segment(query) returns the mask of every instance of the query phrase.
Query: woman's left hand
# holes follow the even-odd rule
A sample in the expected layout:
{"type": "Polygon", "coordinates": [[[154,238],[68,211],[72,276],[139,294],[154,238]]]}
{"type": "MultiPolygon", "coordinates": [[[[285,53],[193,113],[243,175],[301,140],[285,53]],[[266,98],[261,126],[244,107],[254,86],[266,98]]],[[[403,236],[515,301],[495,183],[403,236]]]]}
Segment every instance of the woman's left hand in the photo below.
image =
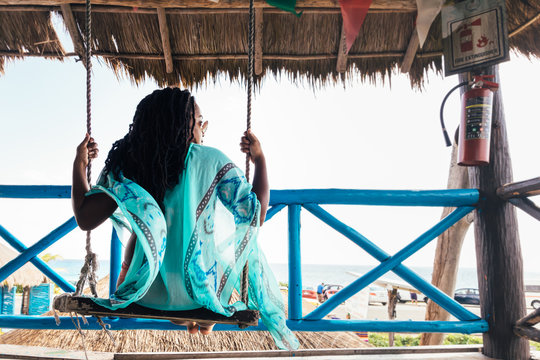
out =
{"type": "Polygon", "coordinates": [[[240,149],[243,153],[247,154],[253,163],[257,163],[264,158],[264,154],[260,143],[257,137],[253,134],[251,130],[247,130],[244,134],[241,139],[240,145],[240,149]]]}
{"type": "Polygon", "coordinates": [[[91,136],[87,133],[83,141],[77,146],[76,152],[75,163],[80,165],[82,168],[86,168],[90,160],[97,158],[99,151],[97,144],[91,136]]]}

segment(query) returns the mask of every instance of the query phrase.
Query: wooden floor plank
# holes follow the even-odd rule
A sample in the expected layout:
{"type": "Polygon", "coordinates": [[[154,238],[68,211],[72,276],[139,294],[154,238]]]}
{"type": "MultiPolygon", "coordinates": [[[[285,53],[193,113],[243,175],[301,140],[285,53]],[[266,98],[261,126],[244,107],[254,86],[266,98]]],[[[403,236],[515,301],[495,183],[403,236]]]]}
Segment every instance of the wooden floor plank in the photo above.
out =
{"type": "MultiPolygon", "coordinates": [[[[88,352],[88,358],[94,360],[138,360],[142,359],[149,360],[214,359],[242,360],[257,359],[293,358],[297,360],[351,360],[355,359],[364,360],[388,360],[392,359],[401,360],[488,360],[492,359],[481,354],[481,346],[437,346],[415,347],[375,348],[351,349],[325,349],[301,350],[292,352],[284,351],[231,352],[197,353],[122,353],[88,352]]],[[[84,351],[73,351],[51,348],[0,344],[0,359],[35,360],[81,360],[85,359],[84,351]]]]}
{"type": "MultiPolygon", "coordinates": [[[[383,357],[387,359],[398,358],[398,356],[406,356],[402,359],[462,359],[472,358],[477,355],[481,355],[481,345],[455,345],[453,346],[428,346],[406,347],[376,348],[340,349],[312,349],[292,351],[252,351],[232,352],[168,353],[121,353],[115,354],[115,360],[169,360],[192,359],[260,359],[283,358],[308,359],[326,358],[353,359],[364,359],[379,358],[383,357]]],[[[482,356],[474,358],[487,360],[488,358],[482,356]]]]}
{"type": "MultiPolygon", "coordinates": [[[[86,359],[84,351],[78,351],[41,347],[17,345],[0,344],[0,359],[34,360],[84,360],[86,359]]],[[[88,352],[88,359],[97,360],[114,360],[114,353],[98,352],[88,352]]]]}

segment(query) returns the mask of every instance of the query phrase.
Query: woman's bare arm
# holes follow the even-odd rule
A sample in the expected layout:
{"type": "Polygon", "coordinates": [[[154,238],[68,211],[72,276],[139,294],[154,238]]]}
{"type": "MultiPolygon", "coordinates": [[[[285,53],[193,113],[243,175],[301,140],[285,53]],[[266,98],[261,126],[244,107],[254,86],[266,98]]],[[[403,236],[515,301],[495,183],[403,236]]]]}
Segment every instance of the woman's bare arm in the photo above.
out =
{"type": "Polygon", "coordinates": [[[88,196],[84,196],[90,189],[86,176],[86,168],[90,159],[96,158],[99,151],[97,145],[87,133],[85,138],[81,144],[77,147],[77,151],[73,166],[72,187],[72,206],[77,223],[82,230],[91,230],[95,228],[105,221],[117,208],[115,201],[105,194],[95,194],[88,196]]]}
{"type": "Polygon", "coordinates": [[[240,145],[241,147],[241,151],[249,155],[250,159],[255,165],[252,190],[256,195],[261,205],[260,218],[260,225],[263,225],[268,207],[270,197],[267,171],[265,157],[260,143],[256,136],[249,130],[243,134],[240,145]]]}

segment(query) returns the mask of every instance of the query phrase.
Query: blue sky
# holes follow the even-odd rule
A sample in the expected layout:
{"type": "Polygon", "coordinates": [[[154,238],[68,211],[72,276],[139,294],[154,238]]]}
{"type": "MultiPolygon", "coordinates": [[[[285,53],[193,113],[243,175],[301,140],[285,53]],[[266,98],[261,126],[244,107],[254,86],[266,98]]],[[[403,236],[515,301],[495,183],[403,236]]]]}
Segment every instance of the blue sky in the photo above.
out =
{"type": "MultiPolygon", "coordinates": [[[[446,78],[430,72],[424,92],[412,91],[407,77],[395,74],[390,84],[375,86],[355,80],[349,85],[313,90],[305,83],[291,83],[284,74],[281,79],[267,78],[253,103],[253,129],[260,139],[267,157],[271,187],[275,189],[304,188],[406,189],[442,189],[446,187],[451,148],[445,148],[438,117],[440,103],[447,91],[457,83],[457,76],[446,78]]],[[[76,146],[85,134],[85,70],[81,63],[68,58],[64,62],[27,59],[7,63],[4,75],[0,75],[0,184],[70,184],[72,162],[76,146]]],[[[537,63],[512,55],[512,61],[501,65],[502,83],[515,181],[539,176],[539,166],[537,161],[539,128],[536,84],[540,83],[540,68],[537,63]]],[[[157,87],[151,80],[136,86],[127,79],[118,77],[107,67],[94,60],[93,81],[93,134],[100,146],[101,155],[94,165],[94,174],[98,173],[113,141],[125,135],[138,102],[157,87]]],[[[333,206],[325,208],[391,253],[396,252],[438,220],[443,209],[333,206]]],[[[215,83],[194,91],[204,116],[211,123],[204,144],[219,148],[242,167],[244,160],[238,148],[239,139],[245,127],[245,91],[239,84],[231,83],[224,77],[215,83]]],[[[0,223],[28,246],[72,216],[68,200],[47,200],[37,201],[0,199],[0,223]]],[[[349,264],[376,264],[375,260],[340,235],[334,232],[305,211],[302,218],[302,255],[304,263],[349,264]]],[[[259,240],[271,263],[287,262],[287,237],[286,212],[282,212],[264,226],[259,240]]],[[[537,269],[534,256],[540,252],[539,224],[518,210],[525,267],[530,271],[537,269]]],[[[66,258],[83,257],[84,234],[77,230],[49,250],[66,258]]],[[[94,247],[102,259],[108,258],[110,226],[106,225],[94,235],[94,247]]],[[[452,134],[459,120],[459,97],[456,92],[447,103],[446,122],[452,134]]],[[[430,266],[433,262],[434,242],[406,262],[411,265],[430,266]]],[[[475,265],[474,246],[471,227],[464,246],[461,266],[471,267],[475,265]]],[[[66,48],[69,41],[63,33],[66,48]]]]}

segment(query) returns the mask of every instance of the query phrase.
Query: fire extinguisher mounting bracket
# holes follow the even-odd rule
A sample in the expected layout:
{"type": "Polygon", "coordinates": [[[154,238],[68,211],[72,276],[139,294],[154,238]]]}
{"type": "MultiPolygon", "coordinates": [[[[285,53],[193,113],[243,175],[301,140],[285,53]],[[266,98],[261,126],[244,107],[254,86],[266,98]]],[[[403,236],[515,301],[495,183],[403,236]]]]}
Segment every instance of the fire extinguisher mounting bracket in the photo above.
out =
{"type": "Polygon", "coordinates": [[[494,78],[494,75],[476,75],[478,76],[474,76],[471,86],[471,88],[485,88],[489,89],[494,92],[498,90],[499,86],[499,84],[490,80],[494,78]]]}

